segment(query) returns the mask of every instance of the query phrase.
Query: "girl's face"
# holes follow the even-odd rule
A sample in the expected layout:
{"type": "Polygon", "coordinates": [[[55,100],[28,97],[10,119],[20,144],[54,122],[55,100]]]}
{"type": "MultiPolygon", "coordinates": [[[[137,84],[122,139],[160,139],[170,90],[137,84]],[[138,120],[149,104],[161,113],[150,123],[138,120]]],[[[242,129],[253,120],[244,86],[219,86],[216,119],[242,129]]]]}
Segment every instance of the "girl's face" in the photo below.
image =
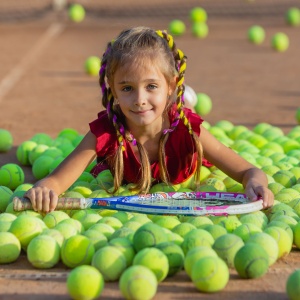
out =
{"type": "Polygon", "coordinates": [[[173,93],[176,86],[175,80],[171,83],[167,82],[166,78],[160,70],[158,63],[153,62],[149,59],[148,61],[143,60],[123,66],[115,72],[114,77],[113,89],[116,103],[118,103],[126,119],[129,129],[146,128],[157,128],[156,125],[161,129],[163,117],[162,116],[169,100],[169,96],[173,93]]]}

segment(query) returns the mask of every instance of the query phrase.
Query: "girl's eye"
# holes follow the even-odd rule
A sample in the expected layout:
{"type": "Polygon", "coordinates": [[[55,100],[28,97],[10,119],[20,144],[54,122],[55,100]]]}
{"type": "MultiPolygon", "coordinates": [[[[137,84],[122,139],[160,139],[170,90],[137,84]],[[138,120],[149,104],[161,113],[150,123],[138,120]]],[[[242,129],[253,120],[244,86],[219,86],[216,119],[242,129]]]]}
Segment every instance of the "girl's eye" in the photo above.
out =
{"type": "Polygon", "coordinates": [[[132,88],[130,86],[126,86],[122,88],[122,91],[127,92],[132,90],[132,88]]]}
{"type": "Polygon", "coordinates": [[[148,89],[156,89],[157,87],[157,86],[153,84],[149,84],[148,87],[148,89]]]}

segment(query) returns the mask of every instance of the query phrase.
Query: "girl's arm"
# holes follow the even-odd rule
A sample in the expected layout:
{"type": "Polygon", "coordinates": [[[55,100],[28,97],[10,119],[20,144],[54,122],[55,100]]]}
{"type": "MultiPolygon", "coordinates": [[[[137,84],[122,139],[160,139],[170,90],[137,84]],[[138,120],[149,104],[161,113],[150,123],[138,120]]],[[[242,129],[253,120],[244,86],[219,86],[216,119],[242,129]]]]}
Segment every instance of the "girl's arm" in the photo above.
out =
{"type": "Polygon", "coordinates": [[[37,182],[30,190],[26,192],[24,196],[30,199],[34,210],[46,212],[54,210],[57,204],[58,199],[58,195],[67,190],[71,186],[87,167],[96,157],[96,137],[89,131],[78,146],[74,150],[51,174],[37,182]]]}
{"type": "Polygon", "coordinates": [[[264,172],[247,161],[231,149],[220,142],[207,130],[201,126],[200,140],[202,144],[205,158],[233,179],[243,184],[247,196],[252,200],[257,200],[258,197],[262,197],[263,201],[263,205],[265,208],[273,205],[274,201],[274,195],[268,188],[268,182],[267,177],[264,172]]]}

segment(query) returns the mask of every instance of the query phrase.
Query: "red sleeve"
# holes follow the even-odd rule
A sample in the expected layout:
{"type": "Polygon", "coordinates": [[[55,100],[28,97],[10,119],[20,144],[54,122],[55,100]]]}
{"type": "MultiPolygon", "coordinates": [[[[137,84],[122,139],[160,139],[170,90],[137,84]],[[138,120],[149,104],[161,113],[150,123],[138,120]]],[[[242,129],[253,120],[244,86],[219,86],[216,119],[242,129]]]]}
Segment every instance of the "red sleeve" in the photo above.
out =
{"type": "Polygon", "coordinates": [[[203,120],[198,114],[194,113],[189,109],[185,108],[184,110],[185,114],[191,125],[194,132],[199,136],[200,136],[200,126],[203,122],[203,120]]]}
{"type": "Polygon", "coordinates": [[[95,135],[97,140],[96,147],[97,156],[100,157],[105,157],[113,153],[117,147],[117,141],[116,134],[114,128],[109,119],[106,111],[102,111],[98,114],[98,118],[90,123],[89,124],[91,132],[95,135]]]}

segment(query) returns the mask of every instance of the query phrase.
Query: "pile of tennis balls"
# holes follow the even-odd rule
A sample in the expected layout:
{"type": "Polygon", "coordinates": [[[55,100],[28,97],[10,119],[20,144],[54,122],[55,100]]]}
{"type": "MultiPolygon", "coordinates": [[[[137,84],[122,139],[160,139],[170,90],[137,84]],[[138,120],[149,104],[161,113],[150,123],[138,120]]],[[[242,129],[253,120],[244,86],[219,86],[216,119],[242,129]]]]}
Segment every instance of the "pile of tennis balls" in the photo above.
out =
{"type": "MultiPolygon", "coordinates": [[[[43,215],[34,211],[14,212],[12,200],[15,196],[22,197],[32,184],[26,183],[22,166],[31,166],[36,179],[41,179],[57,167],[82,139],[82,135],[72,128],[62,129],[54,139],[45,133],[38,133],[17,147],[16,154],[19,164],[10,163],[0,166],[0,264],[16,262],[21,254],[26,255],[34,269],[47,269],[55,267],[61,262],[70,269],[66,284],[71,297],[75,299],[96,299],[104,289],[105,282],[118,281],[121,293],[127,299],[152,299],[156,293],[159,283],[184,269],[197,290],[204,293],[218,292],[225,288],[230,278],[230,272],[234,269],[241,278],[258,278],[265,275],[275,262],[289,254],[293,248],[300,249],[300,126],[296,125],[285,135],[280,128],[267,123],[259,123],[251,130],[242,125],[235,125],[227,120],[221,120],[213,125],[205,121],[204,126],[219,140],[265,172],[269,181],[269,187],[275,195],[275,204],[271,209],[241,215],[221,216],[198,216],[193,217],[149,215],[138,213],[117,211],[109,209],[56,211],[43,215]]],[[[113,186],[113,177],[109,170],[102,171],[96,178],[89,173],[96,163],[93,161],[70,188],[61,197],[111,197],[110,191],[113,186]]],[[[244,192],[242,185],[227,176],[214,166],[208,167],[202,166],[200,191],[213,191],[244,192]]],[[[192,191],[196,189],[193,178],[184,183],[171,186],[162,183],[154,185],[151,189],[151,193],[162,191],[192,191]]],[[[287,293],[292,300],[293,291],[300,288],[298,272],[287,281],[287,293]]],[[[119,195],[132,195],[131,185],[124,185],[114,194],[119,195]]],[[[10,148],[11,138],[8,138],[5,150],[10,148]]]]}
{"type": "MultiPolygon", "coordinates": [[[[191,23],[191,31],[193,35],[194,36],[202,39],[206,38],[209,32],[209,28],[207,24],[207,20],[208,18],[207,13],[205,9],[201,7],[195,7],[189,11],[189,19],[191,23]]],[[[174,20],[173,20],[169,23],[168,28],[170,33],[175,36],[179,36],[183,35],[186,31],[186,26],[183,20],[176,19],[174,20]]]]}

